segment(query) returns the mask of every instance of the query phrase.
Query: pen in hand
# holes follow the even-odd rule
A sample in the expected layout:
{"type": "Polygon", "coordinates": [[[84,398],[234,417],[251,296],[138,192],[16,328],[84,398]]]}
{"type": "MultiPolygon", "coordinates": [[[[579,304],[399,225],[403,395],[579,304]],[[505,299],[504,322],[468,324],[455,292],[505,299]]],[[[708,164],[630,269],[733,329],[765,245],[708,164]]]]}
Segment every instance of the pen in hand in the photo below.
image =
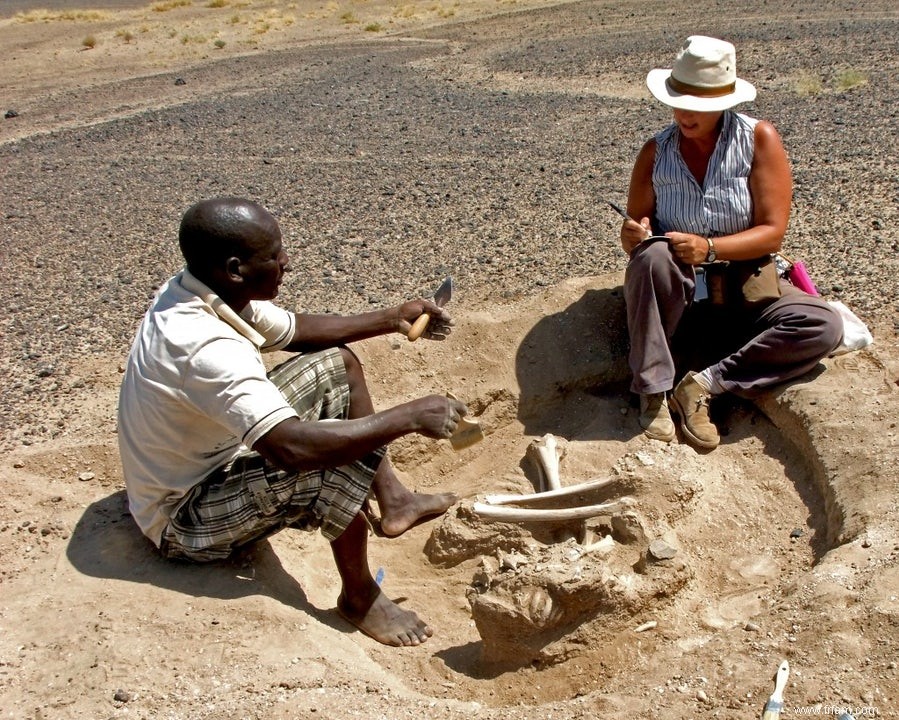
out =
{"type": "MultiPolygon", "coordinates": [[[[641,224],[632,217],[623,209],[615,203],[609,202],[610,207],[627,220],[633,221],[639,225],[641,224]]],[[[644,228],[645,233],[645,237],[648,238],[652,236],[652,233],[648,229],[644,228]]]]}

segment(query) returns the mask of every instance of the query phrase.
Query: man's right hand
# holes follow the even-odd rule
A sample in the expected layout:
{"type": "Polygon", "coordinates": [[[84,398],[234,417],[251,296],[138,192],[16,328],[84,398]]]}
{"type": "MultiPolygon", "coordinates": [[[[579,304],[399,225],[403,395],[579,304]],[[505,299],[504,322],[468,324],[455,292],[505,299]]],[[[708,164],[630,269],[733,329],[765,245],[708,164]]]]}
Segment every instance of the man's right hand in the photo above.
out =
{"type": "Polygon", "coordinates": [[[462,417],[468,414],[468,410],[464,403],[456,399],[440,395],[430,395],[411,402],[411,409],[414,415],[418,433],[436,439],[448,439],[453,433],[462,417]]]}

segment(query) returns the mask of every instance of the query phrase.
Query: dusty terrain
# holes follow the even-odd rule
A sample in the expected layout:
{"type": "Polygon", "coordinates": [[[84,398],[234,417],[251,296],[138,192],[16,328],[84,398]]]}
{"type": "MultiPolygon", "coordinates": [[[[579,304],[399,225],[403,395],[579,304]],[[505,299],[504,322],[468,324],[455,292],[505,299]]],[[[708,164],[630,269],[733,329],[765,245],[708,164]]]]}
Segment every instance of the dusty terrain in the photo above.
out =
{"type": "Polygon", "coordinates": [[[2,185],[0,466],[7,494],[0,506],[0,716],[12,718],[647,718],[759,716],[781,658],[792,662],[785,717],[850,707],[860,716],[899,717],[899,579],[897,261],[896,39],[899,17],[893,3],[796,2],[780,4],[696,2],[685,8],[654,2],[283,3],[229,0],[225,3],[107,3],[99,10],[38,12],[24,1],[0,9],[0,181],[2,185]],[[382,407],[428,392],[452,392],[467,401],[488,432],[484,442],[456,454],[448,445],[411,437],[395,444],[391,455],[408,485],[426,491],[454,489],[464,500],[446,517],[391,541],[372,537],[370,555],[387,591],[429,619],[437,634],[419,649],[384,649],[344,624],[333,611],[338,585],[326,543],[316,535],[283,533],[230,563],[203,568],[159,561],[126,514],[115,439],[118,375],[134,329],[157,286],[180,267],[173,237],[181,212],[197,198],[223,193],[253,196],[279,214],[294,267],[280,300],[309,311],[357,311],[430,292],[447,272],[456,278],[455,331],[444,344],[383,338],[360,345],[376,401],[382,407]],[[646,70],[667,64],[682,37],[700,31],[734,40],[741,74],[757,84],[760,98],[746,111],[775,121],[791,154],[797,186],[787,252],[805,260],[821,291],[855,309],[874,331],[874,346],[822,362],[820,371],[753,404],[722,403],[716,413],[727,435],[712,454],[650,441],[639,435],[624,360],[617,221],[602,201],[623,199],[633,153],[669,117],[643,91],[646,70]],[[543,549],[518,528],[483,530],[492,547],[461,543],[453,560],[433,550],[487,493],[532,492],[535,474],[526,447],[547,432],[564,443],[563,485],[607,477],[626,488],[651,534],[677,550],[674,559],[644,568],[642,542],[620,543],[605,563],[571,553],[573,539],[558,542],[573,587],[594,575],[655,580],[655,595],[625,598],[546,642],[537,657],[509,657],[503,667],[488,663],[467,595],[486,569],[526,585],[543,549]],[[512,554],[527,558],[514,569],[498,562],[512,554]]]}

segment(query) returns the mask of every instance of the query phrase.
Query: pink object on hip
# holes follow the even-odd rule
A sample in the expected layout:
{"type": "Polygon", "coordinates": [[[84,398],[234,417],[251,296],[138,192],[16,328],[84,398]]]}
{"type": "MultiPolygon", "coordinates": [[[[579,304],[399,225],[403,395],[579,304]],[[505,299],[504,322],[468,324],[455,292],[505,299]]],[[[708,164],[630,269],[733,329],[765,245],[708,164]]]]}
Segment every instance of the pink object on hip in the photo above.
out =
{"type": "Polygon", "coordinates": [[[793,263],[788,273],[788,278],[792,284],[810,295],[817,296],[820,294],[808,274],[803,262],[798,261],[793,263]]]}

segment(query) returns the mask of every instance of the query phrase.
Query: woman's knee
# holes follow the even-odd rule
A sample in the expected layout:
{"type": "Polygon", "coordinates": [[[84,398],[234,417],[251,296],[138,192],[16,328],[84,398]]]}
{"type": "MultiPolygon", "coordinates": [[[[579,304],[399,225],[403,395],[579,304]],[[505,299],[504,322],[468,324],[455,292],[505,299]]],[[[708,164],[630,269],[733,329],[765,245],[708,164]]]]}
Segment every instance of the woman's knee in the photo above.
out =
{"type": "Polygon", "coordinates": [[[842,318],[836,310],[828,305],[821,311],[820,344],[826,348],[826,354],[830,353],[840,345],[843,339],[843,334],[844,330],[842,318]]]}
{"type": "Polygon", "coordinates": [[[636,247],[631,255],[628,266],[641,270],[662,270],[671,271],[676,265],[668,243],[659,241],[641,243],[636,247]]]}

